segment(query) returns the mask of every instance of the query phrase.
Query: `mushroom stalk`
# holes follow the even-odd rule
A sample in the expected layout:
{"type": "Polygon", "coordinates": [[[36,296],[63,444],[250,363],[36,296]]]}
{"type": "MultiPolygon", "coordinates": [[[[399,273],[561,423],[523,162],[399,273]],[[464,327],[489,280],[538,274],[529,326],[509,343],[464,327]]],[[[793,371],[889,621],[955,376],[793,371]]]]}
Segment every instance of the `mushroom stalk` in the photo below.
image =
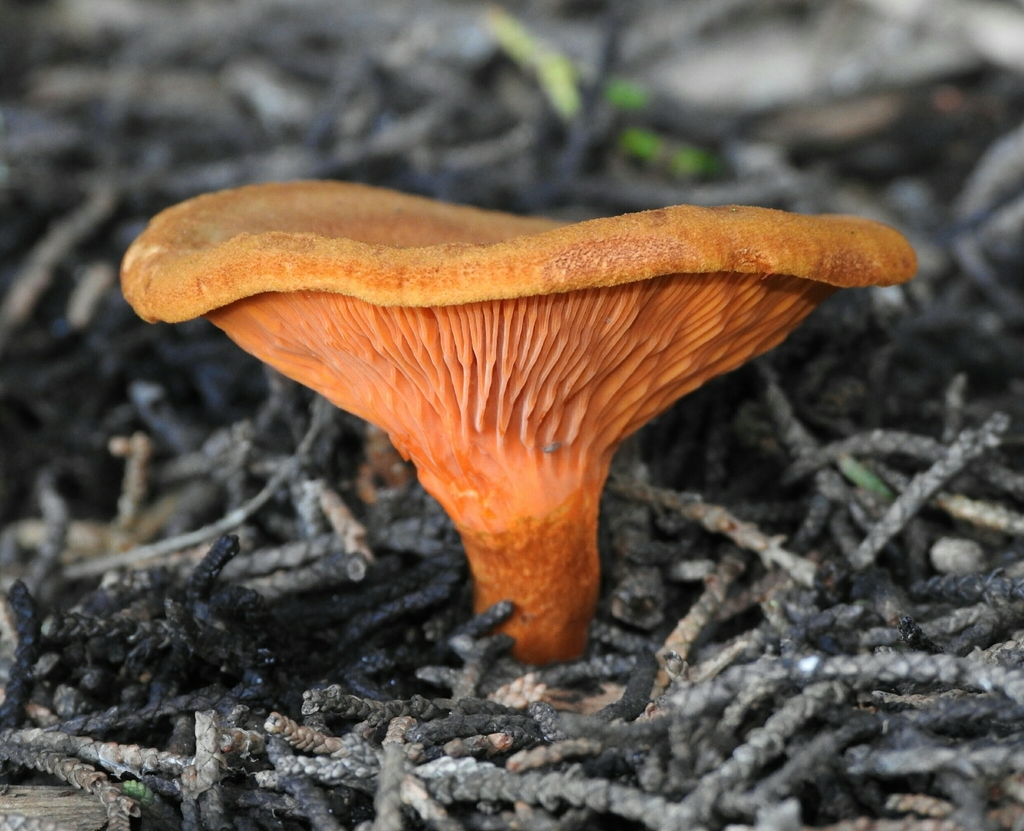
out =
{"type": "Polygon", "coordinates": [[[539,664],[573,658],[581,653],[586,643],[588,625],[597,601],[600,578],[600,568],[597,544],[598,501],[591,487],[580,487],[546,514],[518,517],[506,528],[496,531],[459,526],[474,582],[474,610],[479,612],[502,600],[512,599],[516,613],[501,629],[516,639],[515,654],[539,664]]]}

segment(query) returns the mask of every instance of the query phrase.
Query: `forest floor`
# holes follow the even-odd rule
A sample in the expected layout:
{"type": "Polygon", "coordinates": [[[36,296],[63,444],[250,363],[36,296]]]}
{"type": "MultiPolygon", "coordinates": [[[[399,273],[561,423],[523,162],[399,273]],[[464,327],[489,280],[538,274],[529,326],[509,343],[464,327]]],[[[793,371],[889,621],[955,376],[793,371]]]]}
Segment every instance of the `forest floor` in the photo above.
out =
{"type": "Polygon", "coordinates": [[[534,829],[1022,829],[1024,816],[1024,5],[1013,0],[606,0],[523,0],[500,6],[450,0],[0,0],[0,829],[534,829]],[[743,204],[875,218],[902,230],[918,252],[919,275],[905,286],[838,292],[776,350],[688,395],[623,446],[601,505],[602,595],[583,658],[539,668],[518,664],[495,629],[506,609],[473,616],[465,558],[452,524],[379,432],[260,365],[206,322],[147,325],[120,295],[117,269],[126,248],[160,209],[205,191],[292,178],[355,181],[482,207],[577,220],[679,204],[743,204]]]}

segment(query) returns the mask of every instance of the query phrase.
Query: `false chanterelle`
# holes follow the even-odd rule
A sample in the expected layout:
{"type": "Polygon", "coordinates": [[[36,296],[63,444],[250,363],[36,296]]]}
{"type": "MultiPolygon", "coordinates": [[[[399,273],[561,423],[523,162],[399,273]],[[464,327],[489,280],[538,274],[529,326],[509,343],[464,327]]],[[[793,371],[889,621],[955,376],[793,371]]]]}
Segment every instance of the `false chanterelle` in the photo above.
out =
{"type": "Polygon", "coordinates": [[[759,208],[680,206],[572,224],[461,207],[365,186],[328,181],[252,186],[200,196],[160,213],[125,254],[122,291],[146,320],[176,322],[204,315],[249,352],[343,408],[385,429],[400,452],[415,463],[422,486],[443,504],[462,536],[472,573],[477,610],[507,598],[516,608],[504,630],[516,638],[515,656],[535,664],[573,657],[581,652],[599,591],[598,502],[613,453],[623,439],[692,389],[778,344],[814,307],[838,288],[894,284],[911,278],[916,266],[912,248],[898,232],[874,222],[846,216],[806,216],[759,208]]]}

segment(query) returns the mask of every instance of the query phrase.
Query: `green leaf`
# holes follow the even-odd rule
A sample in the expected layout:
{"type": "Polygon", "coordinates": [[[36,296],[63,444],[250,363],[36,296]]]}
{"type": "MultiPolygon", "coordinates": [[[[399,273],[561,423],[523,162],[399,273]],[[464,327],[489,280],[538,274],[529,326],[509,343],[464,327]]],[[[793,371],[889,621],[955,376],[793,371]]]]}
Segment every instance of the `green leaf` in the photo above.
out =
{"type": "Polygon", "coordinates": [[[544,55],[537,68],[537,74],[541,86],[555,110],[564,120],[569,121],[576,115],[581,106],[581,98],[577,83],[578,72],[568,58],[556,53],[549,53],[544,55]]]}
{"type": "Polygon", "coordinates": [[[500,48],[523,69],[532,73],[554,109],[563,120],[569,121],[577,114],[581,106],[581,97],[579,89],[579,73],[569,58],[534,37],[519,20],[502,8],[492,6],[487,19],[491,33],[500,48]]]}
{"type": "Polygon", "coordinates": [[[662,148],[662,139],[655,132],[641,128],[633,128],[624,129],[618,136],[618,145],[621,150],[628,155],[644,161],[652,161],[656,159],[662,148]]]}
{"type": "Polygon", "coordinates": [[[850,455],[842,454],[836,460],[839,470],[848,480],[858,487],[873,493],[888,501],[892,501],[895,497],[895,493],[873,472],[850,455]]]}
{"type": "Polygon", "coordinates": [[[669,163],[669,167],[672,173],[678,176],[690,177],[715,175],[720,172],[720,163],[716,155],[693,145],[682,145],[673,153],[669,163]]]}
{"type": "Polygon", "coordinates": [[[606,101],[618,109],[630,111],[642,109],[649,104],[649,96],[642,86],[633,82],[613,78],[606,83],[603,92],[606,101]]]}

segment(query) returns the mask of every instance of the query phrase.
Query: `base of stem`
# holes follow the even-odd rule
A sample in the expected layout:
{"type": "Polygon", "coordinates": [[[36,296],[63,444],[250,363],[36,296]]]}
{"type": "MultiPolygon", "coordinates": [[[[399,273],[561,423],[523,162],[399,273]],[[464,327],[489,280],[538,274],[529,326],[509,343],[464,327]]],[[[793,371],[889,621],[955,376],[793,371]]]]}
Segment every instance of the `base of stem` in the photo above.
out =
{"type": "Polygon", "coordinates": [[[504,599],[514,602],[513,616],[499,630],[517,639],[512,655],[525,663],[540,664],[577,657],[585,647],[589,622],[593,614],[599,592],[600,566],[597,545],[597,525],[599,493],[585,493],[582,489],[545,516],[521,517],[500,532],[481,531],[460,527],[474,582],[474,609],[479,612],[504,599]]]}

